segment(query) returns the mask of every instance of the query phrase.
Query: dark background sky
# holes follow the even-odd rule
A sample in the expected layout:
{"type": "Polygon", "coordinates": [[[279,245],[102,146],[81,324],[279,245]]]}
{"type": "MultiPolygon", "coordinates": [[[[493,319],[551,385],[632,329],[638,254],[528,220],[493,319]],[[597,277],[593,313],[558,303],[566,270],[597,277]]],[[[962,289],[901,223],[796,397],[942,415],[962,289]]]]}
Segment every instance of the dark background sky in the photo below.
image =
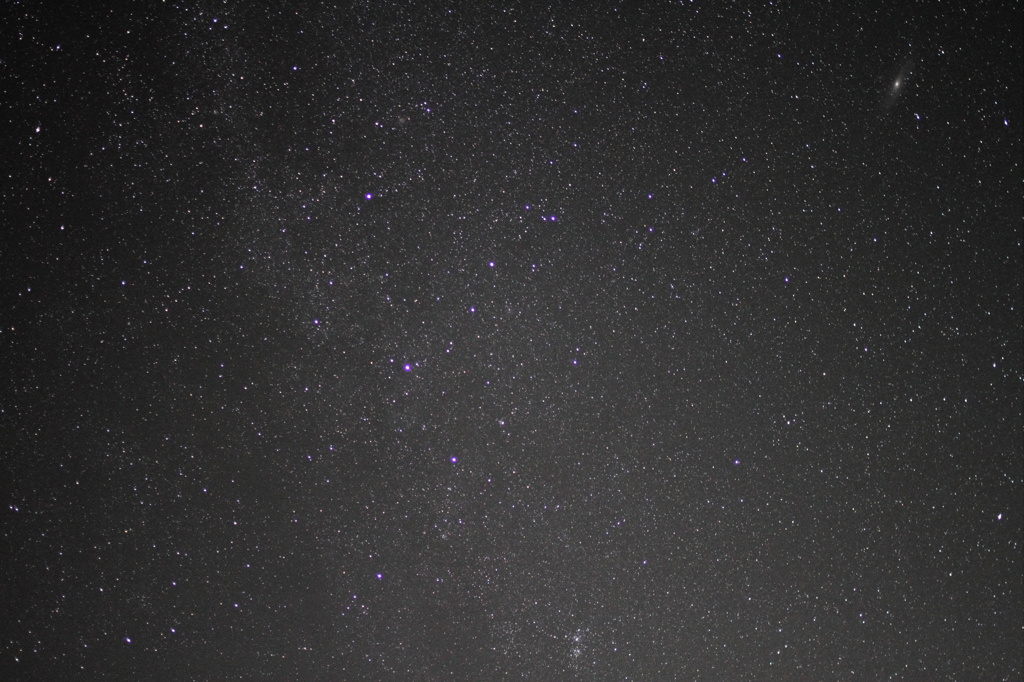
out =
{"type": "Polygon", "coordinates": [[[286,3],[4,3],[0,74],[0,432],[2,672],[3,679],[536,680],[1022,680],[1022,357],[1021,8],[1014,2],[729,3],[725,2],[426,2],[286,3]]]}

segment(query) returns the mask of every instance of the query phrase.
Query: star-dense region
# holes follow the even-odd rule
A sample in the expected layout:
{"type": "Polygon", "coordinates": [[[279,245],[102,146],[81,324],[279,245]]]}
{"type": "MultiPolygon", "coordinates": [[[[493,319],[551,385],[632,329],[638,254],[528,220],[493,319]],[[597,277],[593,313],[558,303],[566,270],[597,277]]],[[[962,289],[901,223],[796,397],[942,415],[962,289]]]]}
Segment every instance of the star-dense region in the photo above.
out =
{"type": "Polygon", "coordinates": [[[0,173],[0,430],[3,680],[1022,680],[1022,342],[1021,5],[1007,2],[452,2],[250,3],[231,0],[124,4],[8,2],[2,10],[0,173]]]}

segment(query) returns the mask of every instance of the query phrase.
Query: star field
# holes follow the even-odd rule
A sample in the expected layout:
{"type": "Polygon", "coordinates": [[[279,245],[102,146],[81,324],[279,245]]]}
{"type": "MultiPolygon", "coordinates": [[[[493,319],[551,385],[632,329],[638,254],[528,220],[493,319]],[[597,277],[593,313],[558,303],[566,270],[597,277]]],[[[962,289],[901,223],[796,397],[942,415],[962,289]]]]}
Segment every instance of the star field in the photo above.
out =
{"type": "Polygon", "coordinates": [[[764,6],[661,1],[646,3],[283,3],[200,2],[66,8],[16,1],[3,10],[13,48],[2,57],[0,391],[3,570],[0,670],[4,679],[331,680],[1011,680],[1022,679],[1022,389],[1021,10],[1013,4],[829,6],[809,2],[764,6]]]}

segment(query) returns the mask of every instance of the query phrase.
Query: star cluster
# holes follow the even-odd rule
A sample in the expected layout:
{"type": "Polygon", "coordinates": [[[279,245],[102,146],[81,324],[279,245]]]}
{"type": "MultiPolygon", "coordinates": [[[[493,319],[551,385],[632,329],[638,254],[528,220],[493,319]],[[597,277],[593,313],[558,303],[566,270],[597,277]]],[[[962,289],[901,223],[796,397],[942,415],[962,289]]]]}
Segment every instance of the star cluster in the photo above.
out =
{"type": "Polygon", "coordinates": [[[0,348],[5,624],[0,666],[14,679],[159,679],[486,680],[1020,679],[1021,661],[1022,303],[1020,7],[981,1],[964,10],[888,3],[884,12],[806,2],[747,8],[715,3],[388,3],[186,3],[112,9],[90,4],[62,13],[38,3],[12,4],[4,80],[0,348]]]}

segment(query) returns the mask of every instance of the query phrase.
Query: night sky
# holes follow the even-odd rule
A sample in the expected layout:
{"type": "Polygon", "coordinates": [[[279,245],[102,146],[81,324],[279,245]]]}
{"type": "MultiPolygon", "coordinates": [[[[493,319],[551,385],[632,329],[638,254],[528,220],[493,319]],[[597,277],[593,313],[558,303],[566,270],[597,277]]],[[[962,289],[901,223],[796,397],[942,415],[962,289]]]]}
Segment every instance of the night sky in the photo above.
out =
{"type": "Polygon", "coordinates": [[[6,680],[1022,680],[1022,559],[1022,9],[1018,2],[396,2],[231,2],[117,3],[6,2],[0,13],[0,467],[0,677],[6,680]]]}

